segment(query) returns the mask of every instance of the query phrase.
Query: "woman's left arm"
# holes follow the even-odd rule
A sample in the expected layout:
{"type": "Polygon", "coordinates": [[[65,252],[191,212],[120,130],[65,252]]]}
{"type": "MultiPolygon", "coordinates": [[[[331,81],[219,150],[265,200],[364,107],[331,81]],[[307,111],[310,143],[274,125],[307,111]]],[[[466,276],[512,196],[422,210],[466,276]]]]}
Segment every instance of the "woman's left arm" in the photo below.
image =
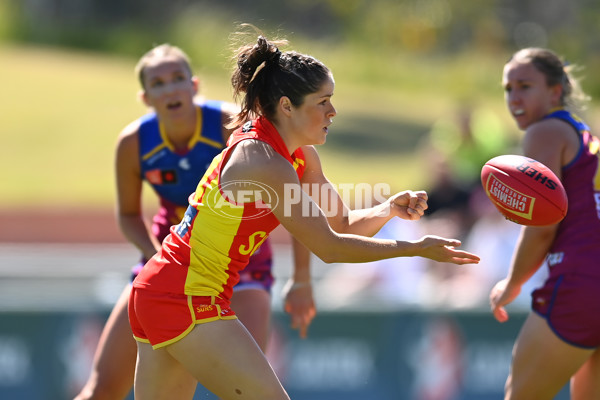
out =
{"type": "MultiPolygon", "coordinates": [[[[571,127],[562,121],[555,119],[541,121],[531,126],[526,132],[523,142],[523,152],[525,156],[535,159],[545,165],[553,171],[560,180],[562,176],[562,166],[568,163],[569,157],[573,152],[571,139],[576,137],[571,127]]],[[[514,255],[509,280],[521,285],[531,277],[541,265],[555,238],[559,223],[548,226],[524,226],[514,255]]]]}
{"type": "Polygon", "coordinates": [[[298,329],[301,338],[306,338],[309,326],[316,315],[316,308],[313,295],[312,281],[310,267],[310,263],[311,253],[304,245],[291,235],[294,265],[293,274],[283,288],[284,306],[285,311],[290,314],[291,320],[291,325],[293,329],[298,329]]]}

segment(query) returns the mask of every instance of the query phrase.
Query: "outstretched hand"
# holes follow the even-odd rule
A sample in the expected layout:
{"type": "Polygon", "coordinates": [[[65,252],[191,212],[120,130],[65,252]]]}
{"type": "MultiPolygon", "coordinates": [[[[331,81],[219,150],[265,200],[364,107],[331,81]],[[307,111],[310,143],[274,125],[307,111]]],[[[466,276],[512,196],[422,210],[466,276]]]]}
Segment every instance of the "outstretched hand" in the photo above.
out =
{"type": "Polygon", "coordinates": [[[313,296],[311,283],[296,283],[292,280],[289,280],[284,287],[282,294],[285,300],[284,308],[291,318],[291,328],[299,330],[299,336],[303,339],[307,337],[308,329],[309,326],[316,315],[316,309],[313,296]]]}
{"type": "Polygon", "coordinates": [[[398,217],[407,220],[418,220],[423,216],[425,211],[428,207],[427,203],[428,197],[427,193],[424,191],[413,191],[407,190],[396,194],[390,198],[391,205],[396,211],[398,217]]]}
{"type": "Polygon", "coordinates": [[[464,264],[479,263],[480,257],[472,253],[455,249],[455,247],[461,246],[461,241],[454,239],[448,239],[438,236],[428,235],[423,237],[417,242],[420,246],[420,256],[440,262],[447,262],[457,264],[464,264]]]}
{"type": "Polygon", "coordinates": [[[519,295],[521,290],[520,286],[510,285],[507,279],[503,279],[497,283],[492,289],[490,293],[490,306],[495,319],[502,323],[507,321],[509,319],[508,314],[504,306],[510,303],[519,295]]]}

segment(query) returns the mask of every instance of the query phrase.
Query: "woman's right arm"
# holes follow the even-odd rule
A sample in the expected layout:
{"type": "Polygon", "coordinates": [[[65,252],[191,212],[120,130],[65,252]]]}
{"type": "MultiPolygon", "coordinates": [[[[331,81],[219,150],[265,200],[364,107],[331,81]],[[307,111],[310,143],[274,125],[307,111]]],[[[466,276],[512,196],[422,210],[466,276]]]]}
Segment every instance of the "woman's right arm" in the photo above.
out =
{"type": "MultiPolygon", "coordinates": [[[[501,323],[509,319],[505,306],[513,301],[520,294],[522,285],[529,280],[541,266],[556,236],[559,224],[549,225],[550,226],[523,226],[513,254],[507,277],[496,284],[490,292],[490,305],[495,318],[501,323]]],[[[579,142],[571,127],[561,121],[554,119],[540,121],[527,129],[523,142],[523,153],[528,157],[535,159],[550,168],[560,180],[562,173],[562,167],[572,160],[578,150],[579,142]]]]}
{"type": "Polygon", "coordinates": [[[151,258],[160,247],[160,243],[153,234],[144,220],[142,213],[142,183],[138,148],[139,144],[137,132],[138,124],[134,122],[126,127],[119,136],[117,144],[115,164],[117,191],[117,218],[121,231],[128,240],[140,250],[146,259],[151,258]]]}

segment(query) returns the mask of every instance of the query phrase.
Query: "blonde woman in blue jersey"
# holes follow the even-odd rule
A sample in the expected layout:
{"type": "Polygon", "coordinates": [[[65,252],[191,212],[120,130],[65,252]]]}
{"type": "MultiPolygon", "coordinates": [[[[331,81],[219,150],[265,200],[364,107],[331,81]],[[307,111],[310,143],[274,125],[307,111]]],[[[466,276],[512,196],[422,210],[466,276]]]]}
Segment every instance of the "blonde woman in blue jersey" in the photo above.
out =
{"type": "MultiPolygon", "coordinates": [[[[142,259],[133,269],[133,278],[137,275],[146,261],[152,257],[160,247],[171,226],[179,222],[188,204],[188,196],[194,192],[197,182],[204,173],[215,155],[221,152],[231,132],[225,126],[238,110],[232,103],[196,99],[199,81],[192,73],[188,57],[181,49],[164,43],[152,49],[141,58],[135,69],[142,88],[140,95],[142,101],[153,111],[128,125],[120,134],[116,150],[117,216],[120,227],[126,238],[141,251],[142,259]],[[142,215],[142,186],[144,180],[150,185],[159,199],[160,207],[149,226],[142,215]]],[[[86,384],[76,399],[98,399],[117,400],[125,398],[133,386],[136,352],[136,346],[127,317],[127,304],[131,288],[129,284],[115,306],[106,324],[97,349],[91,374],[86,384]]],[[[235,287],[232,307],[263,351],[266,349],[270,325],[270,291],[273,280],[271,273],[272,252],[269,243],[265,242],[251,260],[251,268],[235,287]]],[[[309,252],[294,240],[295,259],[294,275],[286,287],[291,288],[286,293],[285,308],[291,314],[293,326],[300,329],[301,336],[305,338],[307,328],[316,313],[310,283],[309,252]]]]}

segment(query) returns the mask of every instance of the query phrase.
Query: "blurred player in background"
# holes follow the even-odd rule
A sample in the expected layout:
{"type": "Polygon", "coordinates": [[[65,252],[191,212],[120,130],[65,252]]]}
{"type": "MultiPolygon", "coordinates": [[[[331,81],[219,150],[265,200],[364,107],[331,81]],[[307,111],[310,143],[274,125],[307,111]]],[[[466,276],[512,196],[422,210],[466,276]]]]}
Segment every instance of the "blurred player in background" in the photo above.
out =
{"type": "Polygon", "coordinates": [[[518,296],[524,283],[529,280],[545,261],[549,268],[549,275],[543,287],[532,292],[532,309],[515,343],[511,368],[505,387],[505,399],[553,399],[564,385],[571,381],[571,398],[575,400],[600,399],[600,317],[600,171],[598,167],[600,141],[590,134],[588,126],[568,109],[586,98],[570,71],[555,53],[546,49],[528,48],[515,53],[504,67],[503,84],[507,106],[519,128],[526,131],[522,142],[524,155],[536,159],[552,169],[561,180],[566,190],[569,202],[567,215],[559,224],[541,227],[526,226],[522,227],[507,277],[496,284],[489,295],[493,316],[502,323],[509,318],[504,307],[518,296]]]}
{"type": "MultiPolygon", "coordinates": [[[[215,156],[221,152],[231,131],[224,127],[239,110],[231,103],[195,99],[199,85],[198,79],[193,75],[188,57],[181,49],[164,43],[152,49],[139,60],[135,70],[141,85],[140,97],[152,112],[132,122],[119,135],[116,152],[117,216],[120,227],[127,239],[141,251],[143,257],[133,270],[133,279],[144,265],[157,251],[172,225],[180,221],[188,205],[188,198],[215,156]],[[161,203],[150,229],[142,214],[142,185],[145,179],[153,188],[161,203]]],[[[128,284],[108,319],[98,345],[91,374],[86,384],[76,399],[95,399],[118,400],[126,397],[133,385],[136,356],[136,346],[127,317],[127,305],[131,288],[128,284]]],[[[234,289],[231,306],[264,352],[266,348],[270,326],[271,287],[273,282],[271,271],[272,253],[269,241],[265,241],[250,259],[249,265],[234,289]]],[[[295,265],[293,277],[285,286],[285,309],[292,315],[292,326],[299,329],[302,337],[306,336],[307,328],[316,313],[310,283],[309,254],[305,247],[293,240],[295,265]]]]}
{"type": "Polygon", "coordinates": [[[325,262],[362,262],[401,256],[418,256],[459,264],[479,262],[477,255],[455,249],[461,242],[429,235],[411,242],[370,238],[392,217],[418,221],[427,206],[426,192],[399,192],[377,206],[359,210],[348,210],[333,186],[323,174],[318,153],[313,145],[324,143],[336,111],[331,102],[334,89],[334,81],[329,69],[315,58],[292,51],[281,52],[277,46],[283,42],[271,42],[261,35],[251,43],[242,45],[235,54],[236,66],[232,79],[235,97],[242,96],[242,110],[231,125],[243,125],[232,134],[227,147],[215,160],[200,182],[183,219],[164,240],[160,251],[151,258],[134,281],[129,304],[129,318],[139,348],[134,388],[136,399],[191,399],[198,381],[222,399],[290,399],[263,354],[230,308],[231,286],[245,268],[258,240],[264,240],[280,223],[325,262]],[[280,203],[271,202],[266,213],[263,200],[278,198],[280,203]]]}

